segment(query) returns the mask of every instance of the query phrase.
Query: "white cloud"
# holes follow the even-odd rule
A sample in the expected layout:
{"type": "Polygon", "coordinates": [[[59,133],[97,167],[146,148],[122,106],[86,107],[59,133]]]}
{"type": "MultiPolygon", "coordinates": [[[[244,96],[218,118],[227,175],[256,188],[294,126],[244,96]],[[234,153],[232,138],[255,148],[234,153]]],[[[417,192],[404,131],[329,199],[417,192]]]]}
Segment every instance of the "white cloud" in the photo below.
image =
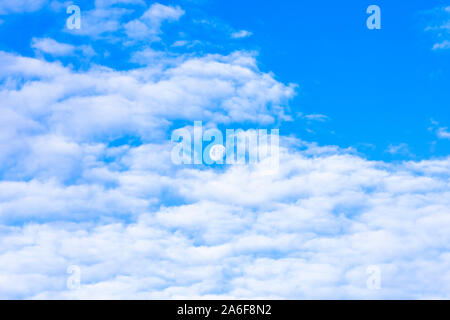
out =
{"type": "Polygon", "coordinates": [[[399,143],[401,144],[393,145],[394,144],[389,145],[386,151],[387,152],[393,155],[400,154],[407,155],[411,155],[408,144],[404,143],[399,143]]]}
{"type": "Polygon", "coordinates": [[[197,40],[190,41],[184,40],[177,40],[170,46],[173,47],[181,47],[192,48],[197,45],[201,45],[202,43],[201,41],[197,40]]]}
{"type": "MultiPolygon", "coordinates": [[[[172,168],[170,176],[159,169],[146,166],[166,161],[130,153],[127,169],[112,174],[119,183],[111,190],[92,185],[66,186],[35,181],[19,183],[1,182],[2,217],[10,218],[47,212],[54,222],[28,224],[22,227],[4,226],[0,238],[1,297],[25,298],[253,298],[423,298],[434,297],[447,298],[450,287],[450,256],[448,252],[450,240],[450,185],[447,178],[424,171],[425,167],[445,166],[448,174],[450,160],[418,163],[406,162],[398,166],[371,162],[349,154],[308,155],[292,150],[285,150],[280,173],[273,176],[259,175],[256,167],[235,167],[225,172],[207,171],[185,168],[172,168]],[[178,196],[190,203],[153,210],[144,200],[161,187],[166,194],[178,196]],[[374,264],[379,265],[382,271],[382,290],[372,292],[366,288],[366,267],[374,264]],[[77,291],[68,291],[65,285],[67,265],[78,264],[82,272],[82,287],[77,291]],[[107,220],[113,212],[122,212],[135,216],[131,224],[107,220]],[[106,221],[94,224],[93,217],[101,217],[106,221]],[[73,224],[68,221],[79,219],[85,223],[73,224]],[[42,279],[37,284],[31,279],[42,279]]],[[[151,147],[146,150],[146,155],[159,154],[151,147]]]]}
{"type": "Polygon", "coordinates": [[[443,42],[434,44],[433,48],[432,48],[433,50],[444,49],[450,49],[450,41],[448,40],[444,40],[443,42]]]}
{"type": "Polygon", "coordinates": [[[245,30],[239,30],[241,31],[233,32],[231,35],[232,38],[237,39],[246,38],[251,36],[252,34],[253,33],[245,30]]]}
{"type": "Polygon", "coordinates": [[[144,39],[154,41],[159,39],[158,35],[161,33],[161,27],[164,21],[177,21],[183,14],[184,16],[184,11],[178,6],[175,7],[171,6],[167,6],[157,3],[155,3],[138,19],[133,20],[125,24],[125,30],[128,36],[129,37],[135,39],[144,39]]]}
{"type": "Polygon", "coordinates": [[[32,38],[31,46],[38,54],[42,53],[51,55],[56,57],[65,56],[81,55],[81,56],[89,58],[95,56],[96,54],[95,50],[93,49],[91,45],[85,45],[75,46],[70,44],[57,42],[56,40],[49,38],[32,38]]]}
{"type": "Polygon", "coordinates": [[[128,5],[136,5],[140,6],[146,4],[142,1],[126,0],[99,0],[95,2],[95,8],[91,10],[82,12],[82,25],[80,29],[68,30],[64,30],[74,35],[86,35],[95,38],[104,38],[112,40],[116,40],[122,38],[125,34],[129,40],[145,40],[158,41],[161,33],[161,26],[166,21],[177,21],[185,12],[178,6],[167,6],[157,3],[152,4],[142,15],[141,17],[130,21],[130,17],[134,12],[135,8],[128,5]]]}
{"type": "Polygon", "coordinates": [[[449,132],[447,127],[440,127],[438,122],[432,119],[431,120],[431,126],[429,129],[429,131],[435,132],[436,136],[441,139],[450,139],[450,132],[449,132]]]}
{"type": "Polygon", "coordinates": [[[36,77],[48,79],[60,76],[67,75],[68,70],[62,66],[59,62],[51,63],[44,61],[27,57],[24,57],[0,51],[0,64],[2,68],[2,72],[0,75],[3,78],[10,77],[11,80],[14,77],[18,78],[23,77],[27,78],[36,77]]]}
{"type": "Polygon", "coordinates": [[[325,122],[331,119],[327,116],[322,114],[306,114],[300,113],[299,112],[298,117],[311,121],[325,122]]]}
{"type": "Polygon", "coordinates": [[[68,30],[70,29],[65,28],[64,31],[76,35],[85,35],[90,36],[95,38],[102,37],[106,37],[112,33],[118,31],[122,28],[122,24],[121,20],[125,17],[133,12],[131,9],[122,8],[116,7],[97,7],[91,10],[82,12],[82,24],[80,29],[68,30]]]}
{"type": "Polygon", "coordinates": [[[442,139],[450,139],[450,133],[447,129],[449,128],[444,127],[446,128],[439,128],[436,132],[438,137],[442,139]]]}
{"type": "Polygon", "coordinates": [[[43,38],[39,39],[34,37],[32,40],[31,47],[41,52],[50,54],[56,56],[64,56],[69,55],[74,53],[75,47],[72,45],[58,42],[53,39],[47,38],[43,38]]]}
{"type": "Polygon", "coordinates": [[[150,48],[146,48],[139,51],[135,52],[132,54],[131,61],[135,63],[137,63],[148,66],[153,65],[160,63],[163,61],[163,63],[168,63],[168,56],[164,52],[158,51],[150,48]]]}
{"type": "Polygon", "coordinates": [[[433,45],[432,49],[437,50],[450,49],[450,14],[449,7],[440,7],[433,10],[434,15],[433,20],[433,25],[428,26],[425,30],[433,32],[438,42],[433,45]]]}
{"type": "MultiPolygon", "coordinates": [[[[15,113],[33,119],[44,119],[43,129],[80,140],[125,134],[140,134],[146,137],[157,134],[172,120],[213,120],[217,122],[246,121],[265,123],[273,122],[276,116],[283,116],[288,101],[294,94],[293,86],[286,86],[278,82],[269,74],[260,72],[255,66],[255,58],[241,51],[228,56],[210,55],[198,58],[185,57],[170,60],[173,66],[162,69],[157,65],[153,67],[144,67],[126,72],[118,72],[103,68],[95,68],[85,73],[79,72],[75,73],[57,63],[48,63],[40,60],[20,57],[4,53],[0,53],[0,61],[4,76],[11,80],[24,76],[45,78],[45,81],[29,81],[16,88],[0,91],[5,107],[15,113]],[[207,89],[213,84],[214,90],[207,89]],[[44,96],[41,92],[50,92],[44,96]]],[[[161,56],[163,62],[171,57],[161,56]]]]}
{"type": "Polygon", "coordinates": [[[155,3],[143,14],[142,19],[149,20],[153,23],[159,24],[165,20],[178,20],[185,12],[178,6],[175,7],[171,6],[167,6],[157,3],[155,3]]]}
{"type": "Polygon", "coordinates": [[[190,42],[183,40],[177,40],[179,41],[175,41],[172,45],[172,47],[180,47],[185,46],[190,42]]]}
{"type": "Polygon", "coordinates": [[[2,0],[0,3],[0,14],[17,13],[31,12],[39,10],[50,1],[46,0],[2,0]]]}

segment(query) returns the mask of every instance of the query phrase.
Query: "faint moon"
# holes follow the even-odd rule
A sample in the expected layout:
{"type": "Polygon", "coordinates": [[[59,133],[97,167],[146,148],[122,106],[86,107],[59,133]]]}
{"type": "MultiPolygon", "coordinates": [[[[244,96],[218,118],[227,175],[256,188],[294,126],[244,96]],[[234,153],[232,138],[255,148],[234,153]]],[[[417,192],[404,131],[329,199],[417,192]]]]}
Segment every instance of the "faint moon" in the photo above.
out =
{"type": "Polygon", "coordinates": [[[224,146],[219,144],[215,144],[210,150],[210,157],[212,160],[217,162],[218,161],[223,159],[226,150],[224,146]]]}

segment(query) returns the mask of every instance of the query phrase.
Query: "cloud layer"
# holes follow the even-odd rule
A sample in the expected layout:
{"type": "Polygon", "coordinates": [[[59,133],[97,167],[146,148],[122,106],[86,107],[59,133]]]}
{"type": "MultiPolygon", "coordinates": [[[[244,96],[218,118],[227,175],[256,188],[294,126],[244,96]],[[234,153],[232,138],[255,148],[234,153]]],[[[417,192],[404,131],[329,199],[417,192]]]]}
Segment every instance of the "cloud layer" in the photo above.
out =
{"type": "Polygon", "coordinates": [[[178,168],[155,167],[151,164],[169,163],[168,153],[161,152],[160,146],[143,145],[128,152],[125,162],[126,170],[115,172],[103,167],[86,173],[94,182],[68,186],[52,182],[4,182],[0,184],[2,198],[1,217],[4,222],[1,238],[1,297],[21,298],[316,298],[447,298],[450,287],[450,256],[448,252],[450,240],[450,189],[448,177],[450,160],[403,163],[398,166],[368,161],[349,153],[309,146],[302,153],[284,147],[280,173],[268,176],[261,167],[234,167],[224,172],[178,168]],[[382,290],[368,291],[366,270],[369,265],[381,266],[382,274],[382,290]],[[79,290],[71,291],[66,288],[67,268],[70,264],[81,267],[82,284],[79,290]],[[153,206],[168,197],[178,199],[179,205],[153,206]],[[8,225],[9,220],[30,221],[20,225],[8,225]]]}
{"type": "MultiPolygon", "coordinates": [[[[271,73],[260,70],[255,53],[238,51],[228,54],[174,54],[145,45],[133,48],[130,59],[134,65],[126,70],[94,64],[84,70],[49,58],[71,56],[84,49],[76,45],[60,43],[50,38],[34,38],[30,43],[36,52],[36,58],[0,51],[0,253],[0,298],[135,298],[139,299],[160,298],[327,298],[450,298],[450,158],[415,162],[387,163],[368,160],[353,150],[305,142],[295,137],[283,135],[283,122],[292,120],[289,104],[298,89],[295,85],[282,83],[271,73]],[[191,126],[195,120],[202,120],[205,127],[281,127],[280,171],[268,172],[263,164],[222,167],[180,166],[172,165],[170,135],[174,128],[191,126]],[[367,268],[374,265],[381,269],[381,290],[369,290],[367,268]],[[68,288],[68,266],[79,266],[81,273],[81,287],[75,291],[68,288]]],[[[122,25],[119,18],[129,12],[117,4],[144,6],[141,1],[98,1],[83,21],[83,31],[95,38],[110,32],[126,32],[131,40],[157,41],[164,21],[176,21],[185,14],[182,8],[154,4],[130,24],[122,25]],[[110,24],[89,25],[89,19],[102,21],[112,12],[110,24]]],[[[298,115],[309,121],[328,121],[328,117],[320,114],[298,115]]],[[[5,1],[1,10],[20,10],[5,1]]],[[[241,31],[234,38],[249,36],[241,31]]],[[[394,153],[403,149],[392,145],[394,153]]]]}

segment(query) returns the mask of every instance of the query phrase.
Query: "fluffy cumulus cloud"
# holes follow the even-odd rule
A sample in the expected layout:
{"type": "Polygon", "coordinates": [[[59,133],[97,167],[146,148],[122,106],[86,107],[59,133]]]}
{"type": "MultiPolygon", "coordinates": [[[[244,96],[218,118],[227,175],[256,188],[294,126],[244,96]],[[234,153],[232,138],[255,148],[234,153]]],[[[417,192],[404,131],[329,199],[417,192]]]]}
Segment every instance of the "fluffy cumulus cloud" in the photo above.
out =
{"type": "Polygon", "coordinates": [[[103,0],[94,2],[94,8],[86,11],[82,10],[82,28],[74,30],[64,30],[74,35],[89,36],[97,39],[102,38],[119,40],[128,42],[137,41],[146,41],[154,42],[160,40],[161,28],[165,22],[174,22],[180,19],[186,13],[178,6],[168,6],[158,3],[154,3],[142,13],[139,17],[133,18],[137,11],[140,12],[145,6],[145,2],[132,0],[117,0],[112,1],[108,0],[103,0]]]}
{"type": "Polygon", "coordinates": [[[183,14],[184,16],[184,11],[179,6],[175,7],[162,5],[158,3],[154,4],[138,19],[133,20],[125,24],[125,29],[127,34],[129,38],[146,39],[150,39],[152,40],[159,39],[158,35],[161,33],[161,26],[164,21],[175,21],[179,19],[183,14]]]}
{"type": "Polygon", "coordinates": [[[62,43],[60,43],[54,40],[55,39],[45,38],[41,39],[33,38],[31,46],[32,46],[32,48],[41,52],[46,53],[53,55],[59,56],[68,55],[72,54],[75,50],[75,48],[73,45],[62,43]]]}
{"type": "MultiPolygon", "coordinates": [[[[292,120],[289,105],[297,86],[280,82],[273,74],[260,70],[254,54],[244,51],[227,54],[177,55],[141,47],[130,54],[136,67],[122,70],[97,64],[82,70],[61,62],[45,60],[46,56],[28,57],[8,52],[0,52],[0,260],[0,298],[295,298],[450,298],[450,159],[425,160],[417,162],[388,163],[368,160],[352,150],[306,142],[283,134],[283,122],[292,120]],[[264,163],[221,167],[176,165],[172,163],[170,133],[178,126],[192,126],[194,120],[202,120],[205,127],[237,128],[244,126],[275,128],[281,124],[279,171],[268,171],[264,163]],[[380,268],[380,290],[368,286],[370,266],[380,268]],[[81,271],[81,286],[74,288],[68,285],[70,265],[81,271]]],[[[181,8],[152,5],[139,20],[156,36],[163,21],[178,19],[184,13],[181,8]]],[[[35,49],[54,55],[71,53],[68,48],[48,39],[36,38],[32,43],[35,49]]],[[[139,1],[98,1],[97,8],[108,8],[114,4],[141,5],[139,1]]],[[[327,120],[325,115],[309,115],[308,120],[327,120]]]]}
{"type": "Polygon", "coordinates": [[[268,175],[259,167],[234,167],[224,172],[186,168],[170,168],[169,154],[163,146],[143,145],[127,152],[121,161],[122,171],[101,167],[86,169],[84,181],[73,186],[39,179],[28,182],[3,181],[0,186],[2,196],[1,275],[1,296],[6,297],[51,298],[190,298],[194,297],[259,298],[427,298],[448,297],[450,286],[450,256],[448,252],[450,240],[450,188],[448,180],[450,161],[404,163],[397,166],[368,161],[342,151],[308,145],[304,151],[295,151],[288,147],[282,148],[280,172],[268,175]],[[382,273],[381,291],[369,291],[366,286],[368,265],[378,265],[382,273]],[[81,271],[83,285],[77,290],[68,290],[66,284],[68,265],[78,265],[81,271]],[[166,197],[177,198],[183,204],[167,206],[154,206],[166,197]],[[12,220],[31,221],[19,226],[7,222],[12,220]]]}

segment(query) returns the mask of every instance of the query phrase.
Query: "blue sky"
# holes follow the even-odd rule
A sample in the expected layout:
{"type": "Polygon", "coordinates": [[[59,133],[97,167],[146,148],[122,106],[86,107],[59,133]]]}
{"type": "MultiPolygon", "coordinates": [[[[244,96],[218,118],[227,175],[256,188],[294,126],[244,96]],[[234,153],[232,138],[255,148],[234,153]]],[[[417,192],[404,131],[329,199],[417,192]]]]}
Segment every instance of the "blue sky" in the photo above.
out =
{"type": "Polygon", "coordinates": [[[450,298],[450,110],[450,4],[446,1],[315,1],[187,1],[101,0],[89,1],[29,0],[2,0],[0,10],[0,298],[57,298],[61,299],[96,298],[179,299],[187,298],[394,299],[450,298]],[[279,171],[268,170],[264,161],[253,165],[205,166],[173,164],[171,134],[179,127],[191,132],[194,121],[201,121],[205,129],[280,129],[279,171]],[[81,29],[68,30],[66,8],[73,3],[81,8],[81,29]],[[381,7],[381,30],[369,30],[366,25],[368,5],[381,7]]]}

